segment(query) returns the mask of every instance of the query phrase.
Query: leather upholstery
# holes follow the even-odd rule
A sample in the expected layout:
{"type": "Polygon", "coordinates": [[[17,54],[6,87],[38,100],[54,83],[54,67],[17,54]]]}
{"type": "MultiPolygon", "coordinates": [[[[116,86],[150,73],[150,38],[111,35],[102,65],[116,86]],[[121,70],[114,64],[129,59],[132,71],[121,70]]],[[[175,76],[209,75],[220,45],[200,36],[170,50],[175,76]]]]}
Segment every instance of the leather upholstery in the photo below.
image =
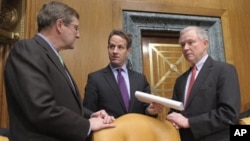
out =
{"type": "Polygon", "coordinates": [[[151,117],[140,114],[136,114],[134,113],[132,114],[127,114],[122,116],[117,119],[116,119],[115,123],[116,127],[115,128],[111,128],[105,129],[95,132],[93,132],[92,141],[169,141],[180,141],[179,131],[175,129],[170,122],[166,121],[164,121],[151,117]]]}
{"type": "Polygon", "coordinates": [[[250,125],[250,117],[247,117],[239,119],[239,124],[242,125],[250,125]]]}
{"type": "Polygon", "coordinates": [[[7,137],[3,136],[0,135],[0,141],[9,141],[9,139],[7,137]]]}

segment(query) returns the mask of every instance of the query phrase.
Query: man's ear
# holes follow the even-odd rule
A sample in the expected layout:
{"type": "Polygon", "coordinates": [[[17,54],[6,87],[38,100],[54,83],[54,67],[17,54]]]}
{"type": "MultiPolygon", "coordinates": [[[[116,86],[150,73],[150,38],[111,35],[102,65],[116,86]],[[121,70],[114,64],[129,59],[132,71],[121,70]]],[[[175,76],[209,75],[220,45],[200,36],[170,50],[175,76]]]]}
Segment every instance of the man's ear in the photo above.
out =
{"type": "Polygon", "coordinates": [[[208,40],[204,40],[203,43],[205,48],[208,48],[209,44],[208,40]]]}
{"type": "Polygon", "coordinates": [[[57,19],[55,23],[55,24],[57,31],[61,33],[64,25],[64,21],[63,23],[62,19],[57,19]]]}

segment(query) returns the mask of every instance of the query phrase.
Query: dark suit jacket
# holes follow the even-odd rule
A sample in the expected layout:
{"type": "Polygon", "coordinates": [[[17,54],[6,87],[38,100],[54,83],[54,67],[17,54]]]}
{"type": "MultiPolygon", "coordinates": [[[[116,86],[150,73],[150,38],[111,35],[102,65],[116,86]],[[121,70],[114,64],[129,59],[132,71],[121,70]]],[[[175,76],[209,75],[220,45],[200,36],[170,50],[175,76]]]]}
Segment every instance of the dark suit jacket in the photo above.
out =
{"type": "MultiPolygon", "coordinates": [[[[34,38],[27,40],[23,40],[16,43],[10,53],[6,64],[5,73],[5,79],[7,99],[10,119],[10,141],[84,141],[89,131],[89,122],[87,119],[83,118],[84,112],[77,88],[73,79],[72,80],[76,89],[75,92],[63,66],[60,62],[57,56],[45,41],[40,36],[36,35],[34,38]]],[[[86,114],[91,114],[90,112],[86,114]]]]}
{"type": "Polygon", "coordinates": [[[0,128],[0,135],[2,136],[9,137],[9,129],[7,128],[0,128]]]}
{"type": "Polygon", "coordinates": [[[108,65],[107,67],[95,72],[89,74],[87,84],[85,88],[85,93],[83,106],[93,111],[97,111],[101,109],[105,109],[106,110],[108,114],[112,115],[117,118],[118,117],[127,113],[137,113],[146,114],[145,111],[148,104],[138,101],[135,96],[135,91],[140,91],[148,93],[150,93],[150,88],[145,76],[142,74],[129,69],[128,70],[129,79],[130,85],[130,95],[131,95],[129,107],[129,111],[127,112],[125,108],[119,87],[113,74],[111,69],[108,65]]]}
{"type": "MultiPolygon", "coordinates": [[[[190,94],[185,110],[180,112],[189,119],[190,127],[192,128],[184,129],[180,129],[180,133],[182,141],[229,141],[229,125],[237,121],[239,115],[240,109],[240,92],[237,73],[235,67],[229,64],[224,63],[212,60],[212,58],[208,57],[197,77],[190,94]]],[[[186,83],[188,76],[190,70],[179,77],[176,81],[174,89],[173,99],[180,101],[184,101],[184,96],[186,83]]]]}

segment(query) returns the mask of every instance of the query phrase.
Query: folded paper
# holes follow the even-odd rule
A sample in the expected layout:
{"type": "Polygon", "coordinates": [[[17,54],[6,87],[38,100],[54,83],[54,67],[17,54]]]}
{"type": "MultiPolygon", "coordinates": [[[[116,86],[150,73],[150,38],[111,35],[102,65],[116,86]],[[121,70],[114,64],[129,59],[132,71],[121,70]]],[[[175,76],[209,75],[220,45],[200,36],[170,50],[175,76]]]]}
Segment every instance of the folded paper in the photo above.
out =
{"type": "Polygon", "coordinates": [[[184,110],[184,108],[183,103],[178,101],[162,97],[151,94],[138,91],[136,91],[135,94],[136,98],[141,101],[144,102],[148,103],[155,102],[163,105],[167,107],[174,108],[172,109],[180,110],[180,111],[184,110]]]}

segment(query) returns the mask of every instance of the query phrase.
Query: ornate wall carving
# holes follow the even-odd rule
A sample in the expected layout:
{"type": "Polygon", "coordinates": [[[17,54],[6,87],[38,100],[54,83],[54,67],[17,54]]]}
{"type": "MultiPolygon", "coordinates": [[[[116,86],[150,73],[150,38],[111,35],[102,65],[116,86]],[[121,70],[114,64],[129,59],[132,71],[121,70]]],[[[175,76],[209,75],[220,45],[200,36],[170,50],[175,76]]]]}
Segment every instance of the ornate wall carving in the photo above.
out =
{"type": "Polygon", "coordinates": [[[19,39],[24,37],[24,20],[22,15],[24,14],[25,4],[26,0],[0,0],[0,52],[0,127],[4,128],[8,128],[9,126],[8,117],[7,106],[4,82],[3,74],[4,72],[5,63],[7,59],[9,53],[14,43],[19,39]]]}
{"type": "Polygon", "coordinates": [[[13,42],[14,42],[20,38],[21,37],[23,37],[23,31],[24,29],[22,28],[23,22],[22,13],[24,13],[25,5],[25,0],[2,0],[0,14],[0,43],[13,42]]]}

